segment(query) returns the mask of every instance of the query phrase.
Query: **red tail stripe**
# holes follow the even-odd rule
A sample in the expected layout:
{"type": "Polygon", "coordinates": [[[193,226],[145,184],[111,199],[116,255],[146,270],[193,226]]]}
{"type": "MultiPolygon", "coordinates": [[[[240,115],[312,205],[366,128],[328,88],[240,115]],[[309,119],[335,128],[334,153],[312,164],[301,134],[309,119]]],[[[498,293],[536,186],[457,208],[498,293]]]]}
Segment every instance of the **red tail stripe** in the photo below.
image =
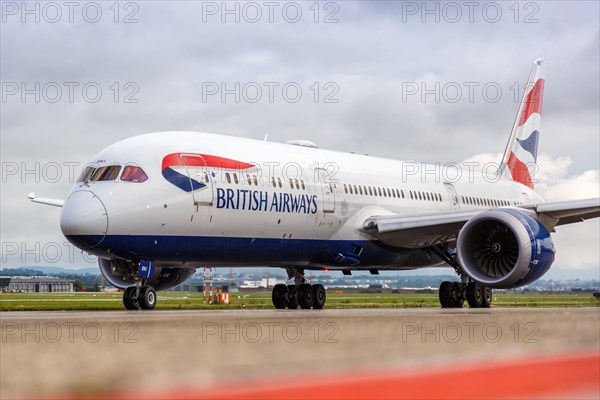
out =
{"type": "Polygon", "coordinates": [[[538,79],[534,85],[532,89],[527,96],[525,100],[525,106],[522,111],[521,116],[519,122],[519,126],[523,125],[527,121],[531,114],[536,113],[541,115],[542,109],[542,104],[544,83],[544,79],[538,79]]]}
{"type": "Polygon", "coordinates": [[[511,152],[509,159],[507,163],[509,169],[513,180],[523,184],[527,186],[532,189],[534,187],[532,179],[527,166],[515,156],[514,152],[511,152]]]}

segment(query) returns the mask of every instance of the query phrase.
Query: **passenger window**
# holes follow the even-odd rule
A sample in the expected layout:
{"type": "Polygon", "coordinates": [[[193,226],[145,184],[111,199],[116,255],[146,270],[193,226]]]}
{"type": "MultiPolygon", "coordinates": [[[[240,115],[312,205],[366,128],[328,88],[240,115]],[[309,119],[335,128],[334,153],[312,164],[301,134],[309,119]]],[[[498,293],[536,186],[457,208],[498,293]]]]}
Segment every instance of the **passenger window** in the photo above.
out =
{"type": "Polygon", "coordinates": [[[305,184],[303,180],[300,180],[301,184],[303,190],[305,190],[305,184]]]}
{"type": "Polygon", "coordinates": [[[227,183],[230,184],[231,184],[231,178],[229,173],[226,173],[225,175],[227,183]]]}
{"type": "Polygon", "coordinates": [[[126,166],[123,171],[121,177],[121,181],[124,181],[140,183],[145,182],[148,178],[145,172],[140,167],[134,166],[126,166]]]}
{"type": "Polygon", "coordinates": [[[352,185],[349,185],[349,190],[350,194],[353,194],[353,190],[352,185]]]}
{"type": "Polygon", "coordinates": [[[278,176],[277,180],[279,188],[282,188],[282,183],[280,178],[278,176]]]}
{"type": "Polygon", "coordinates": [[[371,188],[369,185],[368,189],[369,195],[372,196],[373,196],[372,186],[371,188]]]}
{"type": "Polygon", "coordinates": [[[238,184],[239,182],[238,177],[236,173],[233,173],[233,176],[235,184],[238,184]]]}
{"type": "Polygon", "coordinates": [[[359,188],[360,195],[363,195],[362,185],[361,187],[359,184],[358,188],[359,188]]]}
{"type": "Polygon", "coordinates": [[[276,187],[276,184],[275,177],[273,177],[272,176],[271,181],[273,187],[276,187]]]}

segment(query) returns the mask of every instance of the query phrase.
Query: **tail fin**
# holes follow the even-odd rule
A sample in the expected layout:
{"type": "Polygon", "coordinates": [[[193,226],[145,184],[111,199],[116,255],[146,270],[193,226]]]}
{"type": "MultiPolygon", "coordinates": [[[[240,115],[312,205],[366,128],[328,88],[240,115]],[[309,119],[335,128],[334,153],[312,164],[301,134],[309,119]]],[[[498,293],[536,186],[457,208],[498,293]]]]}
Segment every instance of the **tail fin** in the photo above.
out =
{"type": "Polygon", "coordinates": [[[501,164],[499,168],[499,173],[504,174],[508,177],[533,189],[533,181],[530,172],[536,165],[539,133],[541,121],[542,101],[545,77],[545,63],[543,59],[536,59],[533,64],[529,77],[525,93],[521,102],[501,164]]]}

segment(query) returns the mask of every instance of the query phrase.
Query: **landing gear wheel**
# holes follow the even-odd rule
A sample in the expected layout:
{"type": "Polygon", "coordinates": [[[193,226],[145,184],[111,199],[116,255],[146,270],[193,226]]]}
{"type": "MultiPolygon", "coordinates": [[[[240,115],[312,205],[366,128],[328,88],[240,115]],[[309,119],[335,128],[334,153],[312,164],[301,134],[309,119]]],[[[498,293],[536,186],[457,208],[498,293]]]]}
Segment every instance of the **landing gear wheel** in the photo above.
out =
{"type": "Polygon", "coordinates": [[[482,303],[481,307],[484,308],[490,308],[491,306],[493,293],[492,295],[492,289],[486,286],[483,286],[483,292],[482,303]]]}
{"type": "Polygon", "coordinates": [[[471,282],[467,284],[466,292],[466,296],[468,303],[471,308],[481,308],[483,303],[484,292],[483,287],[480,283],[475,282],[471,282]]]}
{"type": "Polygon", "coordinates": [[[134,287],[130,287],[126,288],[123,294],[123,303],[126,309],[129,310],[136,310],[140,308],[138,301],[136,293],[137,291],[137,287],[133,286],[134,287]]]}
{"type": "Polygon", "coordinates": [[[440,286],[439,293],[439,298],[442,308],[462,308],[464,301],[462,294],[461,285],[459,282],[455,282],[443,281],[440,286]]]}
{"type": "Polygon", "coordinates": [[[464,285],[459,282],[453,282],[454,290],[454,308],[462,308],[465,300],[465,292],[464,285]]]}
{"type": "Polygon", "coordinates": [[[298,307],[297,293],[296,286],[294,285],[288,285],[287,288],[287,305],[288,309],[297,309],[298,307]]]}
{"type": "Polygon", "coordinates": [[[310,309],[313,305],[314,298],[312,286],[309,284],[304,283],[299,286],[297,296],[298,303],[302,309],[310,309]]]}
{"type": "Polygon", "coordinates": [[[142,309],[146,310],[150,310],[155,308],[156,304],[156,293],[155,289],[151,286],[145,285],[140,288],[138,300],[139,305],[142,309]]]}
{"type": "Polygon", "coordinates": [[[316,284],[312,285],[313,295],[314,293],[313,308],[316,309],[321,309],[324,307],[326,300],[326,292],[324,286],[320,284],[316,284]]]}
{"type": "Polygon", "coordinates": [[[285,284],[277,284],[273,287],[272,294],[272,302],[276,309],[285,309],[287,302],[287,296],[288,290],[285,284]]]}

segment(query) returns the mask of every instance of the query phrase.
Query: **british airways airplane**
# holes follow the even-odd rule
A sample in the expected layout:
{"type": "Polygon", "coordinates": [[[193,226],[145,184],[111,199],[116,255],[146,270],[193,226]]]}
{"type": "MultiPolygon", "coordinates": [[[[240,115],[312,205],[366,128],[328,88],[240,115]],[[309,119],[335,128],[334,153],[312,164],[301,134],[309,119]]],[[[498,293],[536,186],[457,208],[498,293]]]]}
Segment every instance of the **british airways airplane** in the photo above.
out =
{"type": "Polygon", "coordinates": [[[126,309],[154,309],[157,291],[174,287],[189,278],[199,266],[253,267],[262,266],[285,268],[292,285],[276,284],[271,294],[274,308],[324,308],[327,294],[322,284],[309,284],[305,279],[305,270],[339,270],[346,274],[356,271],[406,270],[436,266],[452,266],[461,281],[442,283],[438,292],[442,308],[461,308],[466,300],[471,308],[490,307],[493,288],[513,288],[531,283],[546,273],[555,259],[555,250],[550,232],[557,226],[600,216],[600,199],[547,203],[534,190],[533,168],[536,162],[544,84],[544,60],[535,60],[529,78],[530,85],[523,97],[499,168],[491,174],[462,170],[457,167],[421,164],[324,150],[307,141],[294,141],[283,144],[203,133],[183,132],[158,132],[134,137],[112,144],[93,157],[64,201],[28,195],[33,202],[62,207],[60,224],[64,236],[78,248],[98,256],[101,272],[112,285],[124,289],[123,300],[126,309]]]}

